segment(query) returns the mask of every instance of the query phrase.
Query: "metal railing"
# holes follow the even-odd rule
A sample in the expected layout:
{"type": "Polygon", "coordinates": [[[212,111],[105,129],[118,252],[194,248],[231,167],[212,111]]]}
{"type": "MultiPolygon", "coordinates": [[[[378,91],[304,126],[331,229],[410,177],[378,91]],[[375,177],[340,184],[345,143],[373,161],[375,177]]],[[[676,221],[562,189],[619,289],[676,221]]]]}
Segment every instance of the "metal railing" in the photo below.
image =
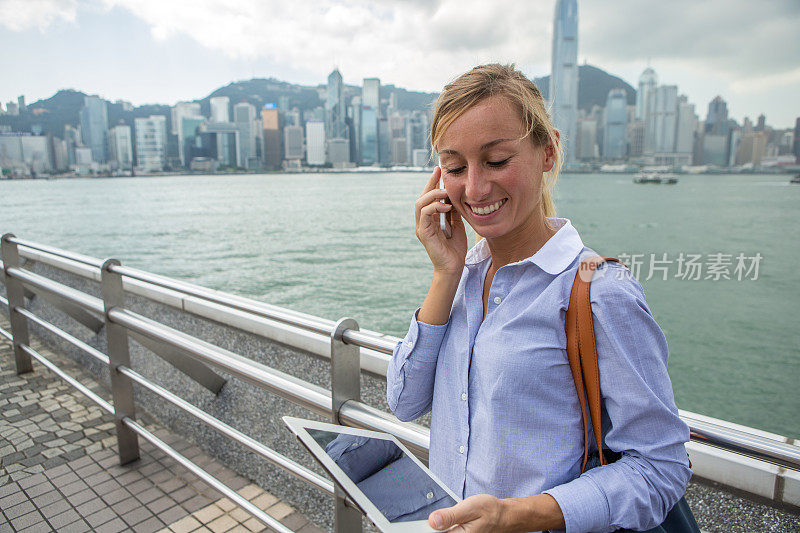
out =
{"type": "MultiPolygon", "coordinates": [[[[116,418],[120,460],[123,464],[138,458],[138,436],[145,439],[178,461],[266,525],[280,531],[290,531],[164,443],[135,421],[132,386],[140,386],[277,466],[337,499],[336,515],[337,532],[346,524],[360,523],[360,513],[346,504],[331,482],[147,379],[129,366],[128,338],[140,343],[216,394],[225,382],[215,368],[341,424],[392,433],[426,461],[429,444],[429,430],[421,425],[400,422],[392,415],[360,402],[359,379],[361,370],[384,377],[387,364],[398,339],[370,331],[361,331],[354,319],[346,318],[336,322],[182,282],[122,265],[117,261],[98,259],[17,238],[8,233],[2,237],[2,277],[9,300],[0,298],[8,310],[12,331],[0,334],[13,342],[17,373],[31,371],[30,358],[36,359],[116,418]],[[268,338],[331,358],[332,391],[325,389],[125,309],[124,292],[131,292],[213,319],[225,325],[242,328],[242,321],[277,334],[268,338]],[[110,368],[113,403],[108,403],[29,347],[28,321],[37,324],[110,368]],[[103,353],[24,308],[26,290],[39,295],[65,313],[97,332],[105,324],[109,354],[103,353]],[[23,268],[20,258],[32,258],[100,282],[102,298],[94,297],[23,268]],[[320,348],[321,341],[327,344],[327,353],[320,348]]],[[[695,441],[800,472],[800,447],[681,411],[695,441]]]]}

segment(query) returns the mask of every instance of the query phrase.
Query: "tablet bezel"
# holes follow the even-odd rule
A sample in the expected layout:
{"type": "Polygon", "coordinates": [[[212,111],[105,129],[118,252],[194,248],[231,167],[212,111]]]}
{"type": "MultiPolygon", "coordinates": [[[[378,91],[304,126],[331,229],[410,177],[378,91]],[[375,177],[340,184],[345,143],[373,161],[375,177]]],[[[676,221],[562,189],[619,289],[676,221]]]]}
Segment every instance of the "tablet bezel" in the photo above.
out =
{"type": "Polygon", "coordinates": [[[439,486],[457,503],[462,500],[455,494],[437,477],[393,435],[386,433],[354,428],[299,418],[285,416],[281,418],[323,468],[328,472],[373,524],[384,533],[420,532],[433,533],[437,531],[431,528],[426,520],[419,520],[404,522],[390,522],[381,511],[377,508],[316,441],[306,429],[312,429],[352,435],[390,440],[395,444],[406,454],[439,486]]]}

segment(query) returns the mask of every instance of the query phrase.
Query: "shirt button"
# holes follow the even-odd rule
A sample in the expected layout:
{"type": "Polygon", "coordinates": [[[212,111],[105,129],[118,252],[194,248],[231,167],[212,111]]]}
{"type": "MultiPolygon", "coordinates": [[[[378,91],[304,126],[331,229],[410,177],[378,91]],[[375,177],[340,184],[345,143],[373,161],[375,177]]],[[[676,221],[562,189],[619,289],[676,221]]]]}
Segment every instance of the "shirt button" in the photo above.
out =
{"type": "Polygon", "coordinates": [[[502,300],[499,296],[496,296],[493,301],[494,301],[495,304],[500,304],[502,300]]]}
{"type": "Polygon", "coordinates": [[[413,348],[414,344],[412,341],[408,340],[406,342],[405,340],[405,344],[409,349],[413,348]]]}
{"type": "Polygon", "coordinates": [[[465,450],[465,448],[462,444],[462,446],[460,446],[458,451],[459,451],[460,454],[463,454],[465,450]]]}
{"type": "Polygon", "coordinates": [[[468,396],[467,397],[467,393],[462,393],[461,398],[464,401],[466,401],[468,396]]]}
{"type": "Polygon", "coordinates": [[[429,492],[426,494],[426,498],[429,499],[433,499],[434,495],[433,492],[429,492]]]}

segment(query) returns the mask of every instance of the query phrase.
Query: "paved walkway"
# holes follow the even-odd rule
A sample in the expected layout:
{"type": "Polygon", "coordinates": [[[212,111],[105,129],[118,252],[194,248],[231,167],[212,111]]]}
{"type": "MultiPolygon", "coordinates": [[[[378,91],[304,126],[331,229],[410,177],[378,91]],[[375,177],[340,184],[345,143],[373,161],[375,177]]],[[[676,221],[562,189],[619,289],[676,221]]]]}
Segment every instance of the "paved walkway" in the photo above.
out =
{"type": "MultiPolygon", "coordinates": [[[[148,442],[140,439],[141,459],[129,465],[118,466],[113,418],[34,360],[34,372],[20,376],[15,374],[13,353],[9,342],[0,337],[0,533],[57,531],[114,533],[122,531],[221,532],[271,531],[148,442]]],[[[246,498],[293,530],[303,533],[318,533],[322,531],[288,505],[210,457],[201,450],[142,416],[138,420],[160,438],[219,478],[246,498]]],[[[108,394],[90,375],[69,359],[58,355],[35,341],[33,347],[108,401],[108,394]]],[[[7,318],[0,315],[0,327],[9,331],[7,318]]]]}
{"type": "MultiPolygon", "coordinates": [[[[113,532],[125,531],[148,532],[226,532],[271,531],[146,441],[140,439],[141,460],[122,467],[118,465],[113,418],[35,361],[33,373],[16,376],[10,342],[0,337],[0,533],[16,531],[113,532]]],[[[795,509],[778,508],[701,483],[691,482],[688,489],[687,498],[702,529],[707,532],[748,533],[757,531],[800,532],[800,516],[795,509]]],[[[293,530],[303,533],[319,533],[323,531],[288,505],[223,465],[194,446],[150,420],[140,412],[139,422],[191,460],[201,465],[249,500],[293,530]]],[[[108,394],[90,375],[69,358],[55,354],[35,340],[33,347],[103,398],[109,399],[108,394]]],[[[5,315],[0,313],[0,328],[10,329],[5,315]]]]}

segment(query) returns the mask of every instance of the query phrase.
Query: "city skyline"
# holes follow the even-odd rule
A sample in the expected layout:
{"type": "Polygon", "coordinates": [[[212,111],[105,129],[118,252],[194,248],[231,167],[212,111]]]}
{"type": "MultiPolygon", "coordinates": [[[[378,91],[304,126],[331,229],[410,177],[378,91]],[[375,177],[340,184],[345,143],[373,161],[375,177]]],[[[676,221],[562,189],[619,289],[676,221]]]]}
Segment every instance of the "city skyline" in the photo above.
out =
{"type": "MultiPolygon", "coordinates": [[[[414,90],[438,91],[449,79],[475,64],[488,61],[514,62],[532,78],[549,74],[554,1],[530,6],[512,2],[496,2],[490,18],[484,5],[457,9],[450,2],[373,5],[366,2],[317,2],[302,24],[279,6],[245,1],[223,10],[217,1],[197,2],[190,8],[174,3],[129,2],[125,0],[38,2],[36,11],[30,3],[0,0],[0,41],[13,49],[0,82],[0,101],[5,103],[24,93],[28,102],[51,96],[60,88],[73,88],[111,100],[174,105],[177,101],[195,99],[234,80],[269,77],[310,85],[321,85],[334,66],[339,67],[347,84],[360,86],[362,78],[377,77],[385,83],[414,90]],[[276,23],[285,27],[272,44],[264,36],[276,23]],[[421,32],[399,31],[407,27],[419,27],[421,32]],[[518,21],[529,20],[527,28],[518,21]]],[[[725,2],[662,6],[648,4],[646,16],[638,3],[617,2],[618,9],[607,9],[594,0],[581,1],[579,62],[595,64],[635,85],[647,62],[658,71],[661,82],[677,85],[699,109],[718,94],[728,102],[729,116],[738,121],[764,113],[776,128],[791,128],[800,112],[800,103],[794,95],[800,92],[800,38],[793,29],[800,21],[800,6],[784,1],[755,6],[725,2]],[[652,17],[662,21],[653,28],[652,17]]]]}

